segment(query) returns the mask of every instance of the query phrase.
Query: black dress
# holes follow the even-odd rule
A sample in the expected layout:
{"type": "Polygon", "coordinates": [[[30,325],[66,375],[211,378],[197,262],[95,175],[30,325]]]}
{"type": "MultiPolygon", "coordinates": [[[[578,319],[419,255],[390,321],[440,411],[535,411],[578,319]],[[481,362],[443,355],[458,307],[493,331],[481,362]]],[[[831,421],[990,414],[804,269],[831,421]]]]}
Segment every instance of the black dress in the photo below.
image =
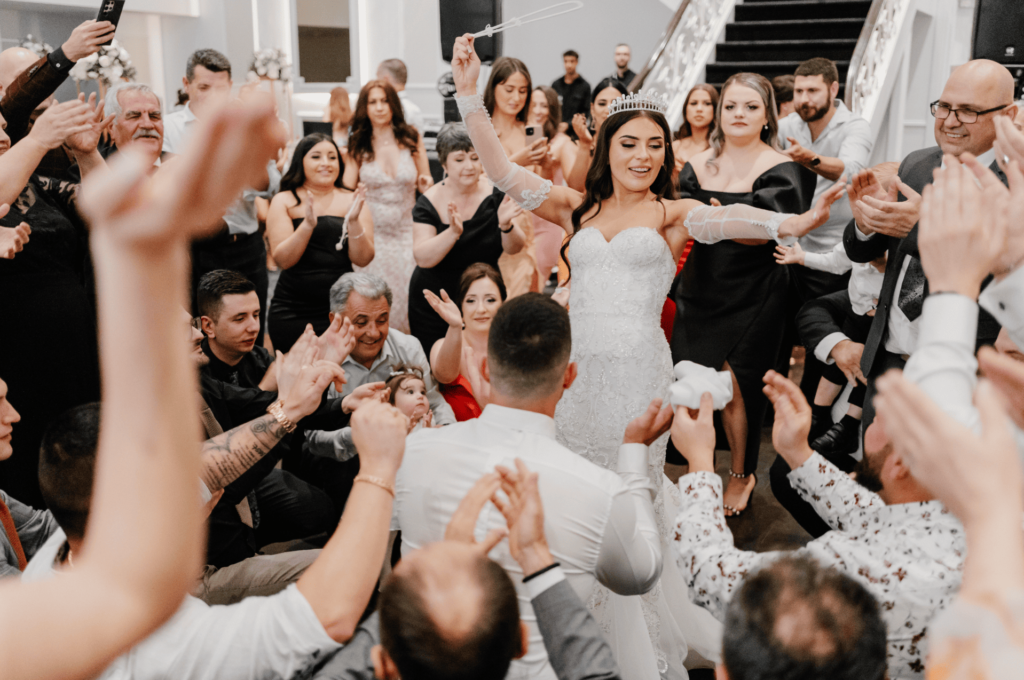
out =
{"type": "MultiPolygon", "coordinates": [[[[764,373],[775,367],[785,329],[786,298],[789,279],[788,269],[777,264],[774,258],[775,242],[751,246],[728,240],[713,244],[694,243],[683,270],[677,277],[672,290],[677,309],[671,344],[673,363],[688,360],[720,370],[727,360],[735,375],[745,404],[748,427],[744,472],[748,474],[757,469],[761,429],[768,402],[762,391],[764,373]]],[[[740,203],[781,213],[801,213],[810,208],[817,176],[794,162],[784,162],[769,169],[755,180],[750,193],[730,193],[703,190],[691,165],[687,163],[679,175],[681,197],[695,199],[707,204],[715,197],[723,206],[740,203]]]]}
{"type": "MultiPolygon", "coordinates": [[[[466,268],[475,263],[486,263],[498,270],[498,260],[503,252],[497,212],[504,194],[496,188],[481,202],[471,219],[463,221],[463,233],[446,256],[432,268],[416,267],[410,279],[409,290],[409,318],[411,334],[419,340],[428,356],[435,342],[445,336],[448,326],[427,302],[423,294],[424,288],[439,295],[442,287],[454,301],[458,292],[460,279],[466,268]]],[[[413,221],[434,226],[439,234],[449,228],[428,198],[421,195],[413,208],[413,221]]]]}
{"type": "Polygon", "coordinates": [[[12,442],[16,453],[0,465],[0,486],[14,498],[38,508],[44,507],[38,484],[38,452],[42,436],[51,419],[72,407],[99,399],[99,372],[95,312],[90,271],[87,230],[74,205],[78,185],[33,175],[0,226],[14,227],[24,220],[32,227],[31,240],[12,260],[0,259],[0,378],[8,384],[10,401],[23,417],[14,427],[12,442]]]}
{"type": "MultiPolygon", "coordinates": [[[[307,245],[299,261],[291,267],[282,271],[269,309],[268,328],[274,348],[286,353],[304,331],[307,324],[311,324],[318,335],[326,331],[329,325],[329,295],[331,287],[343,274],[354,271],[349,256],[349,239],[340,251],[335,248],[341,237],[345,218],[327,215],[318,218],[307,245]]],[[[293,227],[297,228],[304,218],[293,218],[293,227]]]]}

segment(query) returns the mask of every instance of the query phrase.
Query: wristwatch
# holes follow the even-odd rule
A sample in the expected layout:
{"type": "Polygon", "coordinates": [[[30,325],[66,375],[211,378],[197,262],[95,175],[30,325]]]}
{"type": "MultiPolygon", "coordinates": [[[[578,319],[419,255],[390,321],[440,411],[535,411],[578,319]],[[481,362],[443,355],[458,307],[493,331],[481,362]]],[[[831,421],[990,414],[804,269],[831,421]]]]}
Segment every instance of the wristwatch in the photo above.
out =
{"type": "Polygon", "coordinates": [[[810,162],[809,165],[812,167],[816,167],[821,164],[821,159],[819,156],[815,156],[810,162]]]}

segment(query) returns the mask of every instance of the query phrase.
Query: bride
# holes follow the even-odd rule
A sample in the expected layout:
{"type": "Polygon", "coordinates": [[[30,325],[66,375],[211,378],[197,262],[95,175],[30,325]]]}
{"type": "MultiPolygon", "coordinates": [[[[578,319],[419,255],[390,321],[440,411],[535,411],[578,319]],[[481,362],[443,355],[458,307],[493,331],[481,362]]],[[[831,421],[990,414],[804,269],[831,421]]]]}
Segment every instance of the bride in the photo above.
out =
{"type": "MultiPolygon", "coordinates": [[[[826,222],[831,204],[845,190],[843,180],[823,196],[812,211],[798,216],[776,214],[741,204],[712,208],[693,200],[673,200],[671,135],[661,101],[646,94],[616,99],[597,139],[584,194],[543,179],[508,161],[476,89],[480,66],[470,34],[456,39],[452,62],[458,106],[488,177],[526,210],[563,227],[571,238],[565,247],[571,267],[570,316],[573,334],[572,361],[578,362],[578,378],[559,403],[555,418],[561,443],[600,466],[616,471],[618,447],[628,421],[645,411],[653,398],[667,398],[672,375],[670,349],[660,325],[660,313],[684,246],[691,238],[707,244],[728,239],[773,239],[786,244],[826,222]]],[[[664,565],[660,583],[642,597],[618,596],[598,584],[588,603],[613,649],[626,680],[688,677],[683,664],[690,648],[708,659],[718,658],[720,626],[703,610],[690,603],[686,586],[674,559],[669,532],[676,513],[671,495],[679,496],[663,474],[667,438],[666,434],[649,448],[649,474],[659,492],[654,505],[662,536],[664,565]]]]}

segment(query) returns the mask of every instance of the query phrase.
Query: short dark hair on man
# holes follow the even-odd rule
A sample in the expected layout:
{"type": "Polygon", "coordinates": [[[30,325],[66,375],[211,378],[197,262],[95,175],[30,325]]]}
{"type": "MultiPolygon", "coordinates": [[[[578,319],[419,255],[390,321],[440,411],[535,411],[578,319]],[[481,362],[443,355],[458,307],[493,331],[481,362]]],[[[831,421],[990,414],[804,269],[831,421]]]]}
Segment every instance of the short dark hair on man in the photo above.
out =
{"type": "Polygon", "coordinates": [[[100,404],[96,402],[78,406],[66,411],[51,421],[45,432],[41,443],[39,463],[39,483],[42,496],[47,507],[66,534],[73,539],[83,539],[89,514],[100,425],[100,404]]]}
{"type": "Polygon", "coordinates": [[[771,81],[775,96],[777,105],[781,106],[782,104],[793,101],[794,97],[794,88],[795,76],[786,74],[774,77],[771,81]]]}
{"type": "Polygon", "coordinates": [[[562,379],[571,352],[571,332],[568,312],[549,297],[539,293],[528,293],[514,298],[502,305],[492,321],[488,342],[488,360],[491,384],[504,394],[519,398],[529,398],[543,396],[553,391],[562,379]]]}
{"type": "Polygon", "coordinates": [[[187,62],[186,69],[186,78],[190,83],[194,78],[195,66],[202,66],[212,72],[227,72],[229,79],[231,78],[231,65],[226,56],[216,50],[207,48],[197,50],[191,54],[187,62]]]}
{"type": "Polygon", "coordinates": [[[817,57],[805,61],[800,64],[795,71],[794,76],[808,76],[821,75],[827,88],[833,83],[838,82],[839,78],[837,67],[833,61],[829,59],[821,57],[817,57]]]}
{"type": "Polygon", "coordinates": [[[419,680],[502,680],[521,647],[520,616],[515,589],[505,570],[482,554],[477,561],[477,585],[479,589],[479,617],[466,635],[455,636],[439,628],[422,594],[428,586],[418,570],[408,575],[393,571],[380,591],[379,608],[381,644],[396,666],[401,677],[419,680]]]}
{"type": "Polygon", "coordinates": [[[722,660],[731,680],[767,680],[781,678],[791,680],[882,680],[886,673],[886,629],[876,600],[860,583],[835,569],[822,567],[813,558],[785,557],[748,576],[730,602],[725,616],[722,660]]]}
{"type": "Polygon", "coordinates": [[[578,62],[579,54],[575,50],[569,49],[563,53],[563,59],[566,57],[570,57],[575,58],[578,62]]]}
{"type": "Polygon", "coordinates": [[[408,74],[406,65],[401,59],[391,58],[381,62],[378,68],[378,75],[385,71],[396,83],[404,86],[407,82],[408,74]]]}
{"type": "Polygon", "coordinates": [[[209,272],[201,276],[197,289],[197,306],[200,316],[206,316],[216,321],[222,307],[224,295],[244,295],[256,290],[255,285],[243,275],[235,271],[222,269],[209,272]]]}

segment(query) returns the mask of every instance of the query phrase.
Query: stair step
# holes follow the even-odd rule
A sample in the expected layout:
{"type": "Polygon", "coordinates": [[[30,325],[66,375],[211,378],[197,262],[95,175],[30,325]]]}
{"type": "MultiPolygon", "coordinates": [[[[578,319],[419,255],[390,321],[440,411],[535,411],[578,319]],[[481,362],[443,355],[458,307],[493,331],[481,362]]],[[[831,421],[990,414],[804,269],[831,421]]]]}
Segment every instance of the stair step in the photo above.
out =
{"type": "Polygon", "coordinates": [[[733,22],[726,25],[726,42],[768,40],[772,41],[791,40],[801,40],[813,35],[815,39],[857,39],[864,25],[864,18],[845,18],[837,19],[733,22]]]}
{"type": "Polygon", "coordinates": [[[853,39],[845,40],[803,40],[771,41],[765,40],[728,42],[718,43],[716,47],[716,61],[753,61],[757,60],[772,61],[803,61],[816,57],[822,57],[834,60],[849,59],[855,50],[857,41],[853,39]]]}
{"type": "Polygon", "coordinates": [[[871,5],[871,0],[835,0],[828,2],[820,2],[816,0],[808,0],[786,1],[772,0],[739,5],[735,6],[735,20],[739,22],[764,20],[856,18],[865,20],[871,5]]]}
{"type": "MultiPolygon", "coordinates": [[[[751,72],[758,73],[770,79],[779,75],[793,74],[800,62],[796,61],[760,61],[724,62],[720,60],[707,64],[706,78],[710,81],[723,82],[731,75],[741,72],[751,72]]],[[[835,61],[839,74],[840,82],[845,82],[850,63],[849,59],[835,61]]]]}

